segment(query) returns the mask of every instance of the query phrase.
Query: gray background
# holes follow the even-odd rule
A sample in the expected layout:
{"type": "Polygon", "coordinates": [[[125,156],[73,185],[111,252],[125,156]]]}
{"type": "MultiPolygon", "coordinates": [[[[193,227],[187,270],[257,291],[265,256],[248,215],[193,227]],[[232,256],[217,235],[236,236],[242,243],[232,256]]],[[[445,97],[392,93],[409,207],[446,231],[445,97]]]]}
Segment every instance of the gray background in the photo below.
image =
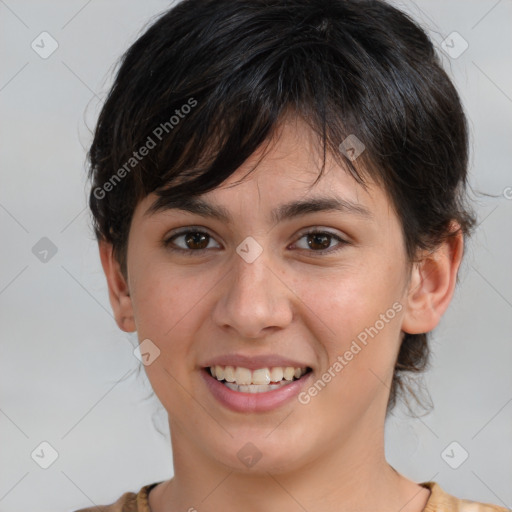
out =
{"type": "MultiPolygon", "coordinates": [[[[0,0],[0,223],[1,227],[0,294],[1,354],[0,363],[0,512],[42,511],[55,512],[112,502],[127,490],[136,491],[143,485],[173,476],[165,412],[154,417],[166,436],[159,435],[152,426],[152,416],[158,405],[155,399],[144,400],[152,391],[133,353],[136,337],[119,331],[111,315],[106,286],[86,208],[85,154],[97,114],[108,89],[114,63],[149,21],[171,4],[163,1],[79,0],[57,1],[0,0]],[[58,452],[58,459],[47,469],[42,469],[30,455],[45,440],[58,452]],[[30,47],[43,30],[49,32],[60,46],[45,60],[30,47]],[[42,237],[48,237],[58,250],[43,263],[31,250],[42,237]]],[[[463,98],[473,132],[471,178],[474,189],[493,196],[475,196],[480,225],[468,248],[460,277],[460,285],[450,308],[433,336],[433,367],[425,379],[436,409],[420,419],[409,419],[401,408],[387,423],[387,459],[398,470],[416,481],[434,480],[453,495],[512,507],[512,271],[512,202],[503,191],[512,186],[511,159],[512,121],[512,4],[510,0],[437,1],[396,2],[426,26],[436,45],[456,30],[470,46],[456,59],[443,54],[443,59],[463,98]],[[456,470],[449,466],[441,454],[454,440],[470,455],[456,470]]],[[[449,462],[460,461],[462,450],[456,445],[449,462]]],[[[455,39],[454,50],[463,48],[455,39]]]]}

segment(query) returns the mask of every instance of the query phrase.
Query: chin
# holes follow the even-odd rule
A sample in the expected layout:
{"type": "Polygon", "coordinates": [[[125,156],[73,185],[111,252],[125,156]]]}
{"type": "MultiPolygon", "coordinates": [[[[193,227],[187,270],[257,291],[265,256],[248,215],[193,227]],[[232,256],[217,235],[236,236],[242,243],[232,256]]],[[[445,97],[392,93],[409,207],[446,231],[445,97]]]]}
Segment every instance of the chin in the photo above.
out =
{"type": "MultiPolygon", "coordinates": [[[[287,473],[295,470],[302,464],[299,459],[296,447],[297,443],[288,437],[289,447],[286,443],[285,434],[280,437],[276,435],[275,439],[265,438],[272,430],[266,429],[261,435],[243,436],[237,436],[227,439],[224,445],[217,444],[211,447],[210,454],[213,460],[223,465],[230,471],[241,474],[250,475],[258,475],[268,477],[268,473],[273,474],[287,473]]],[[[301,459],[305,456],[301,454],[301,459]]],[[[271,436],[276,434],[275,431],[271,436]]]]}

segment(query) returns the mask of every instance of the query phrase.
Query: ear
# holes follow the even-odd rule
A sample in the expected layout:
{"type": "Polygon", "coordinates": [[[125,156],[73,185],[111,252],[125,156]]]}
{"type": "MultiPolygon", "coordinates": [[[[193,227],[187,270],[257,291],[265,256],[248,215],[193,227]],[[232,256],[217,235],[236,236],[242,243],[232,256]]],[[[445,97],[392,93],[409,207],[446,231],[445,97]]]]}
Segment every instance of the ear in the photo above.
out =
{"type": "Polygon", "coordinates": [[[410,278],[406,303],[406,311],[403,318],[402,329],[405,333],[414,334],[427,333],[435,328],[448,307],[453,295],[456,286],[457,274],[462,258],[464,241],[462,233],[458,224],[452,223],[452,235],[445,240],[437,249],[424,255],[420,262],[414,264],[410,278]]]}
{"type": "Polygon", "coordinates": [[[99,241],[99,252],[102,265],[107,281],[110,301],[116,322],[120,329],[126,332],[132,332],[136,331],[136,327],[134,317],[132,303],[128,286],[120,268],[120,265],[114,257],[112,244],[105,241],[99,241]]]}

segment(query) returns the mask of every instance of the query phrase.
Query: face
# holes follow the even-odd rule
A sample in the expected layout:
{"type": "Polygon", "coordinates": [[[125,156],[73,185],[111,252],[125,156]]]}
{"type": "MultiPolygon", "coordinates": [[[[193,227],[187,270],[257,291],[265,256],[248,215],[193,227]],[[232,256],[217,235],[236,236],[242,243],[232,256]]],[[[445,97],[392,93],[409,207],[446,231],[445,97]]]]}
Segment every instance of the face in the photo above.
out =
{"type": "Polygon", "coordinates": [[[314,148],[318,143],[304,125],[292,121],[283,124],[280,136],[254,171],[245,177],[260,155],[256,154],[219,187],[200,198],[229,217],[229,221],[175,208],[148,215],[144,214],[157,197],[152,193],[137,206],[130,230],[127,257],[129,300],[140,342],[145,341],[151,363],[144,367],[154,390],[168,412],[175,455],[201,459],[203,464],[221,464],[237,471],[287,471],[324,455],[380,442],[392,373],[400,342],[408,290],[409,274],[401,225],[384,190],[370,181],[366,190],[331,159],[320,182],[311,186],[318,174],[320,158],[314,148]],[[311,202],[320,198],[339,202],[339,208],[289,208],[283,206],[293,202],[311,202]],[[278,383],[276,389],[234,386],[249,382],[266,382],[270,380],[278,383]],[[217,377],[237,381],[228,386],[210,375],[210,366],[216,366],[217,377]],[[285,367],[298,368],[293,381],[280,380],[292,371],[285,367]],[[251,469],[249,460],[260,455],[261,459],[251,469]]]}

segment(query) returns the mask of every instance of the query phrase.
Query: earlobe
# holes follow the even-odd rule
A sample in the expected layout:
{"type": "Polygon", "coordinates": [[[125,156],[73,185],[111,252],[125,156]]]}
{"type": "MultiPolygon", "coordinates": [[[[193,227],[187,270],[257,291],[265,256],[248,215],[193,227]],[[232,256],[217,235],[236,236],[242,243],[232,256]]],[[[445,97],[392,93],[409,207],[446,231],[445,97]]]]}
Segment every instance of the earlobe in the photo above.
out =
{"type": "Polygon", "coordinates": [[[462,259],[463,249],[463,234],[459,231],[449,237],[434,251],[424,254],[421,260],[413,266],[406,301],[406,311],[403,318],[402,329],[405,333],[414,334],[427,333],[436,327],[452,299],[456,284],[458,270],[462,259]]]}
{"type": "Polygon", "coordinates": [[[136,331],[132,302],[129,289],[121,270],[119,262],[114,257],[112,244],[105,241],[99,241],[99,251],[101,263],[107,280],[109,298],[113,311],[116,322],[120,329],[126,332],[132,332],[136,331]]]}

